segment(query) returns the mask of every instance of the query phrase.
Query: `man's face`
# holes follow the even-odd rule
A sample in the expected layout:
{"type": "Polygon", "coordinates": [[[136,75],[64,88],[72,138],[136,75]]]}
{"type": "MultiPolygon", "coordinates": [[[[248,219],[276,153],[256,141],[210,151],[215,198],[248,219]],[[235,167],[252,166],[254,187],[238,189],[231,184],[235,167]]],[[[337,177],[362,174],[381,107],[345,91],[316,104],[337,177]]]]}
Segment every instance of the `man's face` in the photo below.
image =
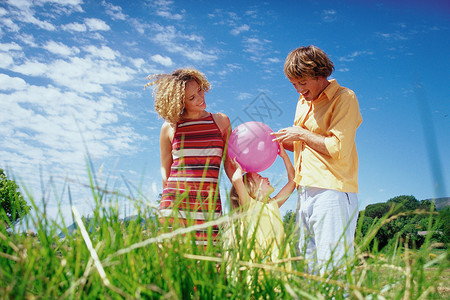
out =
{"type": "Polygon", "coordinates": [[[295,78],[289,79],[290,81],[294,86],[298,93],[301,93],[305,99],[305,100],[309,101],[313,101],[317,99],[322,91],[324,90],[324,86],[323,77],[320,77],[316,78],[295,78]]]}

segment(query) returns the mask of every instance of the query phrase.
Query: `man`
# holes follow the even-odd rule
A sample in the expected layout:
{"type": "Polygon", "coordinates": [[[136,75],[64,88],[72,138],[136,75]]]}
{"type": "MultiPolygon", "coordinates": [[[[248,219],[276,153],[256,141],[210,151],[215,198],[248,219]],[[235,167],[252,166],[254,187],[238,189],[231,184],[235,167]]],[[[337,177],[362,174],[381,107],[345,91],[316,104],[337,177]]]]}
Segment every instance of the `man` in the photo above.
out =
{"type": "Polygon", "coordinates": [[[282,142],[285,148],[294,152],[295,172],[295,181],[299,189],[299,209],[297,213],[297,220],[300,230],[299,250],[306,257],[311,272],[319,271],[321,275],[333,266],[337,266],[345,257],[353,253],[353,243],[358,211],[357,191],[358,160],[355,142],[356,131],[362,121],[358,102],[354,92],[347,88],[342,87],[334,80],[328,80],[335,66],[322,50],[314,46],[297,48],[287,56],[284,67],[285,74],[300,95],[295,115],[294,126],[282,129],[273,134],[279,142],[282,142]]]}

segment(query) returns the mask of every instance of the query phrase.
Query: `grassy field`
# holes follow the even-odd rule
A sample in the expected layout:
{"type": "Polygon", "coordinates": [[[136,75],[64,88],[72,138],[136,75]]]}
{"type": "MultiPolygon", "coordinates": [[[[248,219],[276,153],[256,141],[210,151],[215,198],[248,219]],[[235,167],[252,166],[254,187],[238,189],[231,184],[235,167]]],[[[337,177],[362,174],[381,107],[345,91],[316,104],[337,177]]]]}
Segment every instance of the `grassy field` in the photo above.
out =
{"type": "MultiPolygon", "coordinates": [[[[38,229],[32,234],[6,230],[4,226],[0,229],[0,295],[2,299],[221,299],[344,299],[435,299],[450,298],[448,285],[450,272],[449,250],[438,249],[428,240],[420,250],[411,250],[401,244],[393,245],[386,251],[372,253],[368,247],[373,233],[358,240],[355,257],[342,262],[342,266],[321,277],[306,273],[304,260],[292,252],[292,270],[285,269],[286,261],[275,263],[266,262],[264,257],[251,257],[252,242],[242,243],[233,248],[227,247],[220,243],[203,248],[197,247],[191,234],[195,227],[180,228],[172,232],[161,232],[155,217],[155,210],[136,198],[137,216],[125,222],[120,220],[117,206],[122,196],[93,188],[93,203],[97,203],[91,219],[84,220],[73,211],[79,228],[69,234],[67,226],[48,221],[42,212],[38,212],[35,217],[28,219],[28,224],[38,229]],[[66,236],[61,239],[60,233],[66,236]]],[[[212,224],[225,225],[238,216],[231,215],[204,225],[208,229],[212,224]]]]}

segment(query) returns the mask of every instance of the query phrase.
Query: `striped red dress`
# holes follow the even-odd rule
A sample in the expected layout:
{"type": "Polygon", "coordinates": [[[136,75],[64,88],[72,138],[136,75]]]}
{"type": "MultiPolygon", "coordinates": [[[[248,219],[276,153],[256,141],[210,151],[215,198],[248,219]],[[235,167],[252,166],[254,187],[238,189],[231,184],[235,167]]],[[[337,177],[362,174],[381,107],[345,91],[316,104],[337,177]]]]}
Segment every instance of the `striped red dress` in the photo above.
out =
{"type": "MultiPolygon", "coordinates": [[[[165,223],[169,221],[169,229],[174,225],[188,226],[195,224],[200,224],[218,218],[222,212],[219,190],[219,184],[218,180],[221,166],[224,143],[221,132],[210,113],[208,116],[200,119],[181,121],[177,123],[172,145],[172,151],[173,161],[169,177],[163,191],[160,204],[160,211],[161,221],[165,223]]],[[[201,245],[206,245],[208,240],[208,229],[196,231],[196,244],[201,245]]],[[[212,229],[212,241],[215,242],[219,229],[216,225],[212,229]]]]}

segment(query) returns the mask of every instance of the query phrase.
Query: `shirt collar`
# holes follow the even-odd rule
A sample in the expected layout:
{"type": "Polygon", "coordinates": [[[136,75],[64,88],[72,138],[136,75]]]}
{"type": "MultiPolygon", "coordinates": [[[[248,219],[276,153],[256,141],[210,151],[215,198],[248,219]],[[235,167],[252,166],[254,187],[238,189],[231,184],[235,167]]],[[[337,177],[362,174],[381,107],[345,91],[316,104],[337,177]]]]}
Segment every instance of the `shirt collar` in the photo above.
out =
{"type": "Polygon", "coordinates": [[[302,95],[300,93],[300,98],[299,100],[303,102],[301,103],[306,103],[309,105],[320,102],[326,99],[328,100],[332,99],[340,87],[335,78],[331,80],[329,80],[329,85],[326,87],[315,101],[306,101],[302,95]]]}
{"type": "Polygon", "coordinates": [[[318,102],[323,100],[326,99],[328,100],[333,99],[334,96],[338,90],[339,86],[336,80],[334,79],[333,79],[329,81],[329,84],[320,95],[318,99],[315,101],[312,102],[318,102]]]}

